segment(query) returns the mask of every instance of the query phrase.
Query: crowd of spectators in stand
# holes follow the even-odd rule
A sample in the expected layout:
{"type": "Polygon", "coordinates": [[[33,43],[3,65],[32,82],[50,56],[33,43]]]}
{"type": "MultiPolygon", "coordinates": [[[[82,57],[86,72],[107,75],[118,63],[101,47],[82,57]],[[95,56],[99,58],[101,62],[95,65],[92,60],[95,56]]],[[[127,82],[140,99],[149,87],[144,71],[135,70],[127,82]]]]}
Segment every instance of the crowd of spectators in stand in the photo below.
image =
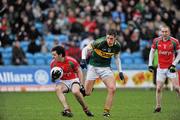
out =
{"type": "Polygon", "coordinates": [[[28,50],[23,52],[28,52],[33,54],[39,52],[44,52],[42,53],[50,52],[50,48],[45,37],[51,34],[55,36],[62,34],[68,36],[68,41],[63,42],[63,43],[55,38],[52,42],[56,44],[63,44],[67,50],[67,54],[73,56],[79,61],[82,47],[99,37],[104,36],[107,30],[112,29],[118,30],[119,37],[118,39],[121,44],[122,48],[122,52],[127,52],[131,53],[139,51],[144,51],[140,49],[140,42],[145,41],[149,43],[148,48],[151,43],[153,38],[159,36],[159,27],[165,24],[170,27],[172,36],[173,36],[180,40],[180,32],[179,21],[176,16],[175,7],[166,8],[162,0],[0,0],[0,43],[1,47],[5,48],[13,45],[13,41],[19,41],[20,43],[23,41],[29,41],[28,50]],[[41,25],[41,30],[40,28],[36,25],[41,25]],[[38,43],[37,41],[41,41],[38,43]]]}

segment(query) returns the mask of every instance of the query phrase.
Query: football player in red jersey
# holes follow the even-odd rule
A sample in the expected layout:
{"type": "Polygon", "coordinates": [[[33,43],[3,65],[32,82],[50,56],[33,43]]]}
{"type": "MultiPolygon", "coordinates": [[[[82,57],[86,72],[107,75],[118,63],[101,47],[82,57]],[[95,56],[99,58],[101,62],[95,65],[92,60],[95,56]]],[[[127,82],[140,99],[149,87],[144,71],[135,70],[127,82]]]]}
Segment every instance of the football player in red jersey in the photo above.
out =
{"type": "Polygon", "coordinates": [[[163,26],[162,28],[161,26],[161,36],[157,38],[154,39],[153,42],[150,52],[149,57],[149,71],[152,72],[153,72],[153,68],[152,64],[155,50],[157,49],[158,51],[158,63],[157,74],[156,81],[157,79],[156,90],[156,107],[154,111],[155,113],[161,111],[161,96],[162,90],[164,83],[165,79],[168,78],[172,81],[173,86],[178,95],[180,95],[180,90],[178,78],[176,70],[176,66],[178,63],[180,59],[180,45],[178,40],[170,36],[170,31],[168,27],[167,26],[163,26]],[[175,52],[177,52],[177,54],[175,57],[175,52]]]}
{"type": "Polygon", "coordinates": [[[51,51],[53,58],[50,65],[51,69],[56,66],[56,67],[60,67],[63,71],[63,75],[60,79],[58,73],[54,72],[53,73],[51,76],[52,77],[52,81],[56,83],[56,93],[59,100],[62,104],[64,108],[64,110],[62,113],[63,116],[72,117],[73,115],[71,111],[70,107],[67,102],[64,93],[66,93],[70,91],[72,92],[78,102],[79,102],[87,116],[93,117],[94,115],[89,110],[86,103],[85,102],[83,96],[80,91],[80,89],[83,90],[82,82],[83,80],[83,74],[79,64],[78,63],[75,59],[69,56],[65,56],[65,51],[64,47],[60,46],[55,46],[51,51]]]}

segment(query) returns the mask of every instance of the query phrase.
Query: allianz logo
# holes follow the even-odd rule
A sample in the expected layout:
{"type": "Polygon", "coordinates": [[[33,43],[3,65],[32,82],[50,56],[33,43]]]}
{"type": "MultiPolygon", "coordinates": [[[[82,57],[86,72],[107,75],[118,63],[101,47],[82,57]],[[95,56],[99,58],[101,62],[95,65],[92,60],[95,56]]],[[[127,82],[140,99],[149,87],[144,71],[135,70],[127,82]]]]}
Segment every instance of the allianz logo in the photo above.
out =
{"type": "Polygon", "coordinates": [[[31,83],[43,85],[48,83],[49,79],[49,75],[46,71],[42,69],[39,69],[35,71],[33,75],[33,73],[21,73],[5,72],[0,72],[0,83],[13,83],[11,84],[16,83],[31,83]]]}
{"type": "Polygon", "coordinates": [[[0,83],[18,83],[29,82],[27,83],[33,82],[33,75],[31,74],[15,74],[12,72],[3,72],[1,73],[0,74],[0,83]]]}

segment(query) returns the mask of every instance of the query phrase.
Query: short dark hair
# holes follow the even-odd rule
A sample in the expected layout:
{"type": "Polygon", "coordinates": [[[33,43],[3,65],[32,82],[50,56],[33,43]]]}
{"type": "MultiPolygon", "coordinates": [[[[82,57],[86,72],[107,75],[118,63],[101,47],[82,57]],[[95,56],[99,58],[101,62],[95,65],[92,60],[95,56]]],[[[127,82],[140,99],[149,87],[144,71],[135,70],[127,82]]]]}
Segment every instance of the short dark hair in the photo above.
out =
{"type": "Polygon", "coordinates": [[[65,48],[64,47],[59,45],[60,46],[56,46],[52,48],[51,52],[56,51],[56,52],[58,55],[62,54],[62,57],[65,57],[65,48]]]}
{"type": "Polygon", "coordinates": [[[113,35],[115,38],[117,35],[117,34],[116,30],[112,29],[111,29],[107,31],[106,35],[113,35]]]}

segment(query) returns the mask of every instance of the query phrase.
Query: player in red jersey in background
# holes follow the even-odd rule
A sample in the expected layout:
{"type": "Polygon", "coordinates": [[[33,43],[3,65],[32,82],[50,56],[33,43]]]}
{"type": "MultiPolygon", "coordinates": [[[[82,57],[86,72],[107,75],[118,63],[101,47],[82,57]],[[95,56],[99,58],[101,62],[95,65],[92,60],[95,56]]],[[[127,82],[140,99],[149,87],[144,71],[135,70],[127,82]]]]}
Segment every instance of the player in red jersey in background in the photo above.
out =
{"type": "Polygon", "coordinates": [[[72,117],[73,115],[69,106],[66,100],[64,93],[66,93],[70,91],[72,92],[78,102],[79,102],[87,116],[93,117],[94,116],[93,113],[90,112],[84,100],[83,96],[80,91],[80,86],[81,88],[83,79],[83,74],[79,64],[78,63],[75,59],[69,56],[65,56],[65,51],[64,47],[60,46],[55,46],[57,47],[52,48],[51,52],[53,57],[53,60],[52,60],[50,65],[51,69],[56,66],[62,68],[63,72],[63,76],[59,79],[59,75],[55,73],[54,73],[51,75],[52,79],[52,81],[56,83],[56,93],[59,100],[62,104],[64,108],[64,110],[62,113],[63,116],[72,117]]]}
{"type": "Polygon", "coordinates": [[[154,111],[154,113],[162,111],[161,110],[161,96],[162,90],[166,77],[170,79],[172,82],[173,86],[179,96],[180,94],[180,89],[179,85],[178,76],[176,70],[176,66],[178,63],[180,59],[180,45],[178,40],[170,36],[170,31],[168,27],[167,26],[163,26],[162,28],[161,26],[161,34],[163,34],[159,37],[154,39],[153,42],[150,52],[149,57],[149,71],[152,72],[154,71],[152,64],[154,56],[154,53],[157,48],[158,52],[158,63],[157,74],[156,81],[157,79],[156,90],[156,107],[154,111]],[[177,52],[177,56],[175,56],[175,52],[177,52]]]}

